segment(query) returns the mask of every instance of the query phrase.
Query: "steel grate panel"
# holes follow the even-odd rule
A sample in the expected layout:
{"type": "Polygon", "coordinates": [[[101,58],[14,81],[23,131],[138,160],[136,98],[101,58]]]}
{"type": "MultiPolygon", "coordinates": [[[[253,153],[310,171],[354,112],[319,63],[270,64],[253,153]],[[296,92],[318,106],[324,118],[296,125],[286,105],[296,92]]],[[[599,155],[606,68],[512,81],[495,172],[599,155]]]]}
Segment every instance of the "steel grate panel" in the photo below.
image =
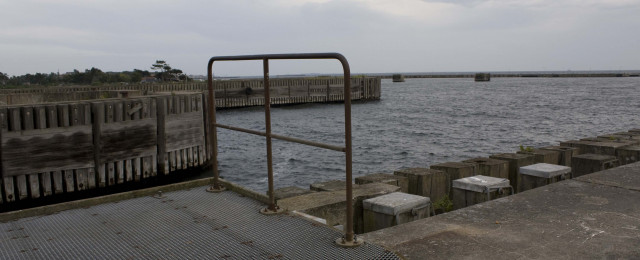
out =
{"type": "Polygon", "coordinates": [[[257,211],[265,206],[258,202],[229,191],[217,194],[206,193],[203,188],[166,193],[163,198],[145,197],[80,209],[66,211],[51,215],[26,218],[6,223],[0,223],[0,259],[214,259],[399,259],[396,255],[376,245],[367,243],[357,248],[341,248],[332,243],[342,233],[323,225],[311,222],[294,215],[285,214],[273,216],[264,216],[257,211]]]}

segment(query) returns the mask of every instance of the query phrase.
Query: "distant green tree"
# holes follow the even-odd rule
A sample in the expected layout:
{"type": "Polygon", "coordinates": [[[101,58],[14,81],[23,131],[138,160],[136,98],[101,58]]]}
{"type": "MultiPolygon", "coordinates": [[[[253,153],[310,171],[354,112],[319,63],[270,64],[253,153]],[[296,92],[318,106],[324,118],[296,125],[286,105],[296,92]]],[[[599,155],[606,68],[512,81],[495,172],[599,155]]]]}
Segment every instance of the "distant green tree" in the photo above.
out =
{"type": "Polygon", "coordinates": [[[149,77],[150,75],[151,74],[147,71],[146,70],[144,71],[136,69],[135,68],[131,74],[131,81],[129,82],[136,83],[141,81],[143,77],[149,77]]]}
{"type": "Polygon", "coordinates": [[[6,85],[7,81],[9,81],[9,78],[7,74],[0,72],[0,84],[2,85],[6,85]]]}
{"type": "Polygon", "coordinates": [[[174,68],[171,67],[166,61],[162,60],[156,60],[156,63],[152,64],[151,69],[157,71],[156,74],[156,78],[157,78],[163,81],[173,81],[182,80],[186,79],[186,75],[184,75],[182,70],[174,68]]]}
{"type": "Polygon", "coordinates": [[[158,78],[162,80],[162,81],[166,81],[168,77],[167,77],[168,72],[172,69],[170,65],[165,62],[167,61],[161,60],[156,60],[156,62],[155,63],[151,65],[151,69],[155,71],[156,71],[156,78],[158,78]]]}

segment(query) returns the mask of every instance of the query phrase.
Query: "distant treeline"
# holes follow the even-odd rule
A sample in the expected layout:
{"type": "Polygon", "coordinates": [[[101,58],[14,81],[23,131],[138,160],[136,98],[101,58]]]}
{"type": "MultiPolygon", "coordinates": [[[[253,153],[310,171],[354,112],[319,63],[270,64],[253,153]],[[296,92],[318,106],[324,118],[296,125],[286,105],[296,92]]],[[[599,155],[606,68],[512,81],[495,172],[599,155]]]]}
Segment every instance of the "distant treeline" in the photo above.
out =
{"type": "Polygon", "coordinates": [[[83,72],[76,70],[64,74],[56,73],[42,73],[28,74],[10,77],[5,73],[0,72],[0,86],[7,87],[34,86],[32,85],[47,86],[70,85],[95,85],[119,83],[133,83],[163,81],[180,81],[191,80],[181,70],[172,68],[164,61],[159,60],[152,65],[151,69],[156,71],[152,72],[145,70],[134,69],[133,71],[111,72],[104,72],[97,68],[87,69],[83,72]]]}
{"type": "Polygon", "coordinates": [[[120,82],[133,83],[138,83],[145,77],[150,77],[151,73],[148,71],[144,71],[135,69],[134,71],[112,72],[106,73],[96,68],[91,68],[82,72],[75,70],[72,72],[63,74],[53,73],[39,73],[8,77],[5,73],[0,72],[0,84],[7,86],[19,86],[32,85],[51,86],[71,84],[76,85],[93,85],[107,83],[116,83],[120,82]]]}

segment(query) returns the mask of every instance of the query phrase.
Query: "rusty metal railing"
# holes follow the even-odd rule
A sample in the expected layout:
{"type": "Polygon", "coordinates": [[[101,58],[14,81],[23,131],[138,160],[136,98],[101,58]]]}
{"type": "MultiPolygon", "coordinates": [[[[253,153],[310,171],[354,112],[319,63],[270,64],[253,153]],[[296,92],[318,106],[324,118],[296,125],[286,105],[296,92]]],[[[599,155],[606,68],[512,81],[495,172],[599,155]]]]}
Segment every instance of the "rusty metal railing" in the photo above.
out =
{"type": "Polygon", "coordinates": [[[210,149],[212,156],[211,160],[214,176],[211,186],[207,190],[211,192],[217,192],[225,189],[220,185],[217,159],[218,155],[217,148],[217,127],[266,137],[268,173],[268,187],[269,205],[260,211],[265,214],[273,214],[281,211],[275,203],[273,181],[272,152],[272,138],[337,151],[344,152],[346,160],[346,218],[345,235],[335,240],[338,245],[347,247],[361,245],[363,240],[359,240],[354,236],[353,225],[352,170],[352,147],[351,124],[351,106],[350,67],[345,57],[338,53],[302,53],[298,54],[270,54],[235,56],[215,56],[210,59],[208,65],[208,97],[209,101],[208,112],[210,116],[210,149]],[[342,64],[344,75],[344,96],[345,118],[345,147],[326,144],[290,137],[274,134],[271,131],[270,93],[269,84],[269,60],[294,60],[297,59],[336,59],[342,64]],[[250,60],[263,60],[265,122],[266,126],[264,132],[224,125],[216,123],[215,104],[215,91],[213,87],[212,65],[216,61],[247,61],[250,60]]]}

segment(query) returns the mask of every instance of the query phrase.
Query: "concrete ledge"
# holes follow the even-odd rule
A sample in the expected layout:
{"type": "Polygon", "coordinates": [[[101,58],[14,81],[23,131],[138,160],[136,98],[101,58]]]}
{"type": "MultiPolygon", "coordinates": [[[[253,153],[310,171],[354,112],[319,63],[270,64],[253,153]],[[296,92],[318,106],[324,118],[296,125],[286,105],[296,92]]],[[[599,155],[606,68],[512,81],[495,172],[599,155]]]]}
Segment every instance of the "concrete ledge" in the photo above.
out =
{"type": "MultiPolygon", "coordinates": [[[[331,191],[317,192],[289,198],[279,200],[277,205],[292,212],[293,210],[318,217],[326,220],[328,226],[333,226],[346,223],[346,190],[340,190],[338,191],[331,191]]],[[[354,220],[354,228],[356,233],[363,231],[362,214],[362,200],[398,191],[400,188],[396,186],[380,183],[370,183],[357,186],[353,188],[354,220]]]]}
{"type": "Polygon", "coordinates": [[[640,258],[640,224],[640,162],[596,173],[571,180],[563,181],[532,190],[421,220],[361,235],[367,241],[376,243],[396,252],[408,259],[517,259],[635,259],[640,258]]]}
{"type": "Polygon", "coordinates": [[[586,175],[574,179],[574,180],[584,182],[615,187],[636,191],[640,191],[640,163],[631,164],[625,165],[607,170],[586,175]]]}

